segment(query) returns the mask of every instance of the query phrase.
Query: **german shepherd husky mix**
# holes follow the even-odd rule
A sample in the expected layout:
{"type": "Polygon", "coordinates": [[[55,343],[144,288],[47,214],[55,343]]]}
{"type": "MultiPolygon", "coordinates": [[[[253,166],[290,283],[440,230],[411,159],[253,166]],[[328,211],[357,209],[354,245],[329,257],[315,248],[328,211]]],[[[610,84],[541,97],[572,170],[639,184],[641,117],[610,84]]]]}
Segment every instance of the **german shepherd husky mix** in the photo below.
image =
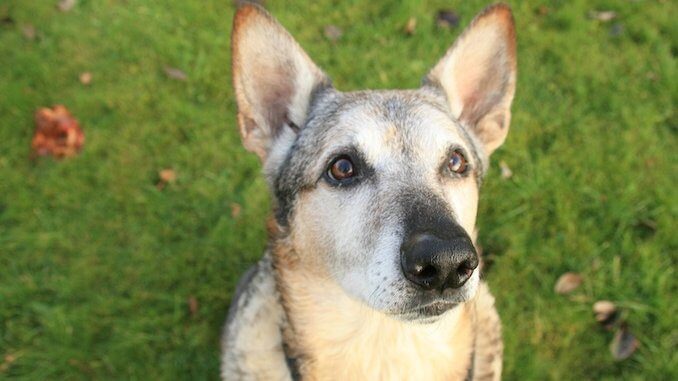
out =
{"type": "Polygon", "coordinates": [[[232,64],[239,128],[245,147],[259,156],[274,202],[274,212],[269,224],[270,243],[262,259],[242,277],[232,302],[223,335],[222,377],[227,380],[498,380],[501,374],[502,350],[500,323],[491,294],[480,276],[479,257],[475,248],[475,226],[479,188],[488,165],[488,156],[506,140],[516,79],[516,47],[513,18],[508,5],[492,5],[480,13],[424,79],[420,89],[339,92],[284,28],[263,9],[255,5],[244,5],[236,13],[232,36],[232,64]]]}

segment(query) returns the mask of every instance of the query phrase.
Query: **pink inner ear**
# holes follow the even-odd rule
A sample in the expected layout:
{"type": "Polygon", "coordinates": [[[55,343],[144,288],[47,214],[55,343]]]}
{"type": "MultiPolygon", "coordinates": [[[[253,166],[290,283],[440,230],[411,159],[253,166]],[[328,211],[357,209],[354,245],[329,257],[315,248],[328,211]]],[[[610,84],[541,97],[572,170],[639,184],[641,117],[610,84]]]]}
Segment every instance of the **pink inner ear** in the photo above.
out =
{"type": "Polygon", "coordinates": [[[258,98],[262,107],[266,114],[266,121],[270,127],[271,131],[273,137],[277,136],[283,124],[287,121],[289,109],[294,95],[293,78],[292,72],[294,71],[291,65],[286,67],[280,67],[272,69],[277,73],[268,73],[265,75],[278,79],[267,83],[263,81],[257,81],[256,88],[252,90],[258,93],[258,98]]]}
{"type": "Polygon", "coordinates": [[[511,74],[511,67],[506,57],[507,51],[501,34],[490,28],[483,28],[486,30],[468,37],[455,53],[452,74],[454,78],[456,96],[460,102],[461,110],[460,119],[470,124],[475,124],[478,120],[501,102],[506,93],[511,74]]]}
{"type": "Polygon", "coordinates": [[[428,74],[428,83],[442,88],[446,94],[452,114],[470,129],[484,143],[487,155],[495,150],[505,139],[510,121],[510,106],[514,95],[515,85],[516,59],[514,22],[508,5],[498,4],[487,8],[476,17],[444,56],[428,74]]]}
{"type": "Polygon", "coordinates": [[[316,87],[330,82],[321,70],[315,65],[287,31],[279,24],[260,6],[246,5],[239,8],[235,18],[232,39],[233,78],[238,107],[240,130],[246,147],[264,159],[274,140],[279,136],[283,126],[292,123],[301,124],[306,116],[309,100],[316,87]]]}

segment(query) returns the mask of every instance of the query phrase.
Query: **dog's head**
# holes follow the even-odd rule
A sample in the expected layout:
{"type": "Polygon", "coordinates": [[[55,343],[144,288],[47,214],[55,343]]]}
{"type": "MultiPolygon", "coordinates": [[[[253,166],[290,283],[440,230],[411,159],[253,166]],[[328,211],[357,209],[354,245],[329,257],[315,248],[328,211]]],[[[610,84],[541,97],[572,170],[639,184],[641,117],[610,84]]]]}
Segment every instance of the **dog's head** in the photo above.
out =
{"type": "Polygon", "coordinates": [[[288,33],[271,16],[258,6],[248,5],[237,10],[232,40],[233,77],[238,107],[238,121],[245,147],[260,156],[275,201],[277,222],[287,228],[301,266],[340,285],[346,293],[375,309],[404,320],[429,320],[474,296],[479,282],[478,259],[473,240],[480,182],[490,153],[503,143],[509,128],[510,108],[515,88],[516,64],[514,26],[510,9],[504,5],[491,6],[477,16],[440,61],[428,73],[421,88],[414,90],[339,92],[288,33]]]}

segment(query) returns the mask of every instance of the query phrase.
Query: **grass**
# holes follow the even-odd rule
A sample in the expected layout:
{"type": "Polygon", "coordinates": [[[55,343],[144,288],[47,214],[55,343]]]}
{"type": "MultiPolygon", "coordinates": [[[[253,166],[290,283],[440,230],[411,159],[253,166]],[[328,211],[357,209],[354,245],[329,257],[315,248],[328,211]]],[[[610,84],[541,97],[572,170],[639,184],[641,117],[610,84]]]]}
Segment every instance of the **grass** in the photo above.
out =
{"type": "MultiPolygon", "coordinates": [[[[69,13],[58,12],[55,1],[6,0],[0,3],[0,194],[0,379],[44,380],[135,379],[217,379],[219,333],[237,277],[260,256],[265,244],[264,222],[270,204],[256,158],[242,149],[234,120],[235,108],[230,79],[229,35],[233,9],[231,1],[81,0],[69,13]],[[81,155],[58,163],[50,159],[28,160],[35,108],[64,103],[80,121],[88,139],[81,155]],[[173,167],[179,179],[162,191],[155,188],[158,170],[173,167]],[[186,82],[166,78],[165,66],[180,68],[189,76],[186,82]],[[86,70],[94,74],[91,86],[79,84],[78,75],[86,70]],[[36,39],[26,38],[21,31],[30,24],[36,28],[36,39]],[[186,301],[193,296],[198,302],[198,311],[191,314],[186,301]],[[242,205],[240,215],[232,216],[232,204],[242,205]]],[[[485,276],[497,298],[505,334],[505,379],[538,380],[624,379],[661,380],[678,379],[678,322],[676,264],[678,258],[676,158],[677,41],[676,4],[670,1],[541,1],[513,3],[519,37],[519,80],[509,141],[497,152],[483,190],[479,215],[480,241],[491,266],[485,276]],[[596,326],[590,305],[601,298],[621,304],[631,328],[642,344],[629,360],[614,362],[607,347],[612,335],[596,326]],[[570,298],[553,294],[553,283],[565,271],[582,272],[586,282],[570,298]],[[614,10],[618,18],[606,23],[587,17],[590,10],[614,10]],[[500,178],[498,162],[505,161],[515,173],[508,181],[500,178]]],[[[446,6],[460,14],[464,26],[486,3],[478,1],[322,1],[268,3],[273,12],[342,89],[414,87],[461,30],[436,28],[435,11],[446,6]],[[321,31],[331,23],[344,30],[338,42],[328,42],[321,31]],[[416,34],[410,37],[401,32],[409,17],[417,17],[416,34]]]]}

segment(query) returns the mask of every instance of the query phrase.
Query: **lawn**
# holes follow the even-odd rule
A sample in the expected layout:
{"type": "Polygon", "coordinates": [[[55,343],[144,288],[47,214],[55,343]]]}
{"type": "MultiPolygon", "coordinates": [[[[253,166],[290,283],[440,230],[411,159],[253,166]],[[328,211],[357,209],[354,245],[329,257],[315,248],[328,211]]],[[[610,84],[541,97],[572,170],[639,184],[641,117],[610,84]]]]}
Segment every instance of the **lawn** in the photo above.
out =
{"type": "MultiPolygon", "coordinates": [[[[265,245],[264,223],[270,204],[257,158],[242,148],[235,123],[235,105],[230,79],[230,28],[234,8],[231,0],[81,0],[67,13],[56,9],[57,0],[1,0],[0,5],[0,379],[45,380],[127,379],[132,380],[217,379],[220,329],[238,276],[260,256],[265,245]],[[82,154],[62,161],[29,158],[35,109],[54,104],[65,104],[80,122],[87,138],[82,154]],[[178,180],[158,189],[158,170],[173,168],[178,180]],[[187,80],[168,77],[166,67],[182,70],[187,80]],[[93,73],[89,86],[78,81],[82,72],[93,73]]],[[[495,154],[482,193],[479,215],[480,241],[489,265],[485,275],[498,301],[505,337],[504,375],[506,380],[678,379],[678,315],[676,265],[678,259],[676,133],[678,7],[673,1],[542,1],[513,2],[518,34],[519,79],[508,142],[495,154]],[[613,334],[597,326],[590,305],[600,298],[615,301],[641,346],[628,360],[615,361],[607,348],[613,334]],[[556,279],[568,270],[583,274],[584,284],[567,297],[553,292],[556,279]],[[590,16],[590,11],[616,11],[616,18],[605,22],[590,16]],[[504,161],[514,176],[502,178],[499,163],[504,161]]],[[[267,5],[342,90],[415,87],[474,14],[488,4],[480,1],[268,1],[267,5]],[[444,29],[436,26],[436,11],[449,7],[460,16],[460,26],[444,29]],[[337,40],[328,39],[323,31],[330,24],[344,31],[337,40]],[[412,37],[402,31],[410,17],[418,21],[412,37]]]]}

